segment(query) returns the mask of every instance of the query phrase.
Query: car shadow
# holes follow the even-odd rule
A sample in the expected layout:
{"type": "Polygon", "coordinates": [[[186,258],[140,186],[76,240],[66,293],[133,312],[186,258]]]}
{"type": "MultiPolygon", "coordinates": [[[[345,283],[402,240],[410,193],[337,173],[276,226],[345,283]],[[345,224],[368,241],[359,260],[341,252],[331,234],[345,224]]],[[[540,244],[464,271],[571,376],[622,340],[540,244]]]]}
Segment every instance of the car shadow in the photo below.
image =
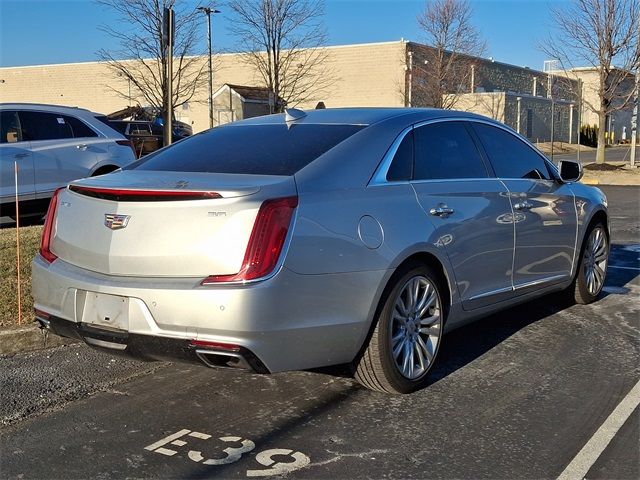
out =
{"type": "MultiPolygon", "coordinates": [[[[448,333],[440,351],[438,361],[430,373],[429,383],[425,389],[414,394],[418,396],[430,394],[428,388],[475,361],[515,334],[533,324],[575,305],[563,291],[546,296],[486,317],[448,333]]],[[[387,395],[369,391],[352,380],[352,367],[347,364],[310,370],[319,376],[317,383],[324,384],[325,388],[315,390],[315,398],[300,410],[275,425],[267,431],[253,439],[257,445],[270,445],[294,431],[301,429],[315,418],[321,418],[342,407],[345,402],[353,401],[354,397],[360,401],[372,400],[377,404],[397,401],[408,404],[414,401],[413,395],[396,397],[393,401],[387,395]],[[349,382],[339,382],[331,388],[327,388],[326,377],[350,378],[349,382]]],[[[640,272],[636,270],[612,269],[607,277],[606,286],[609,290],[602,293],[597,302],[601,301],[609,295],[622,294],[629,294],[629,289],[625,288],[628,283],[636,280],[640,272]]],[[[202,479],[214,476],[223,478],[234,464],[211,466],[200,464],[191,471],[189,478],[202,479]]],[[[613,245],[612,250],[612,257],[617,264],[638,264],[638,253],[629,250],[623,245],[613,245]]],[[[282,385],[276,388],[290,389],[291,385],[282,385]]],[[[282,458],[282,462],[288,462],[291,458],[282,458]]]]}
{"type": "MultiPolygon", "coordinates": [[[[429,384],[433,384],[469,364],[524,328],[570,307],[574,304],[564,291],[548,295],[482,318],[448,333],[439,353],[438,360],[431,371],[429,384]]],[[[640,276],[639,264],[640,254],[627,245],[613,244],[611,250],[610,260],[615,266],[624,268],[610,268],[605,282],[605,288],[596,301],[601,301],[609,295],[626,295],[631,291],[625,286],[634,281],[640,276]]],[[[311,370],[313,372],[348,378],[354,373],[350,365],[341,365],[311,370]]]]}

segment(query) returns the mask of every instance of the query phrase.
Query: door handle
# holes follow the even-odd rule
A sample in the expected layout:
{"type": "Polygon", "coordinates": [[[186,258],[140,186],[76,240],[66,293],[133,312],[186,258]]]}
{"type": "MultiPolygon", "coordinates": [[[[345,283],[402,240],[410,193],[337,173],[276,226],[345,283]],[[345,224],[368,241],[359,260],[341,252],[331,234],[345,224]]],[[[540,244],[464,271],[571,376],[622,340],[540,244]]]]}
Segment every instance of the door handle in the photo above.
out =
{"type": "Polygon", "coordinates": [[[27,153],[18,153],[14,155],[14,158],[24,158],[29,156],[31,154],[27,153]]]}
{"type": "Polygon", "coordinates": [[[517,203],[514,205],[514,209],[517,210],[521,211],[522,210],[529,210],[534,206],[530,203],[525,201],[523,202],[517,203]]]}
{"type": "Polygon", "coordinates": [[[443,206],[439,206],[436,208],[431,208],[429,211],[430,214],[436,216],[445,218],[454,213],[454,209],[450,208],[445,205],[441,205],[443,206]]]}
{"type": "Polygon", "coordinates": [[[89,147],[85,144],[80,144],[75,146],[77,147],[76,148],[81,150],[85,150],[89,147]]]}

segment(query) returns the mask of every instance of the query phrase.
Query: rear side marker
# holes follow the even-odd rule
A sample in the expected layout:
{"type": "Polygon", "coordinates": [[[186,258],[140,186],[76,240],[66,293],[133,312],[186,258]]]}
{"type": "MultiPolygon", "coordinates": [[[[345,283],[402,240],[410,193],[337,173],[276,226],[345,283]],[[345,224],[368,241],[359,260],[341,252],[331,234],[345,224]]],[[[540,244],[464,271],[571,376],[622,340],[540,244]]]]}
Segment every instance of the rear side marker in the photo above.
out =
{"type": "Polygon", "coordinates": [[[73,192],[87,196],[107,200],[124,202],[129,201],[166,201],[189,200],[202,200],[223,198],[218,192],[204,191],[163,190],[114,189],[91,187],[86,187],[75,185],[70,185],[69,188],[73,192]]]}

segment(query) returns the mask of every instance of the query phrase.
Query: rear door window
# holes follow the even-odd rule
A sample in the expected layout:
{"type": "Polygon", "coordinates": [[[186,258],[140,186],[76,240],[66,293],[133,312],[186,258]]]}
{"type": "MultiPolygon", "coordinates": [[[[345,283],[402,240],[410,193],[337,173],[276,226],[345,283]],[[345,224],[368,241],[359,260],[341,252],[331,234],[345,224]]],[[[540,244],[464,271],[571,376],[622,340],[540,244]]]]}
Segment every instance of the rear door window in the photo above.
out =
{"type": "Polygon", "coordinates": [[[475,144],[463,122],[451,121],[431,124],[419,127],[414,129],[414,143],[415,153],[414,180],[429,180],[467,178],[488,178],[487,170],[475,144]]]}
{"type": "Polygon", "coordinates": [[[544,158],[522,140],[510,133],[500,128],[490,125],[473,122],[473,128],[477,133],[498,177],[516,179],[526,178],[533,179],[552,179],[544,158]]]}
{"type": "Polygon", "coordinates": [[[70,128],[71,128],[72,134],[74,138],[81,138],[98,137],[97,133],[88,126],[83,122],[77,118],[70,116],[62,116],[62,117],[70,128]]]}
{"type": "Polygon", "coordinates": [[[332,148],[363,128],[363,125],[333,125],[303,124],[288,126],[283,124],[243,125],[232,125],[215,128],[187,138],[166,149],[159,151],[128,167],[132,169],[164,171],[269,175],[292,175],[332,148]]]}
{"type": "Polygon", "coordinates": [[[36,141],[41,140],[49,140],[73,138],[73,131],[71,127],[67,122],[64,115],[50,113],[30,111],[20,111],[19,116],[24,139],[36,141]]]}

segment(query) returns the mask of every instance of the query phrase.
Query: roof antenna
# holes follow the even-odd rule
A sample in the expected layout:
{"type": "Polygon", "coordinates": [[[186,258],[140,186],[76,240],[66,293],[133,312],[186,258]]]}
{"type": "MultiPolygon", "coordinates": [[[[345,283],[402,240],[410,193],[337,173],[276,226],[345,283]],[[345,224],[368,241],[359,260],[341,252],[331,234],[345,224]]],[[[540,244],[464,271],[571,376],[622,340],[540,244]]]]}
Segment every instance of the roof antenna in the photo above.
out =
{"type": "Polygon", "coordinates": [[[303,118],[307,115],[304,111],[298,109],[290,108],[286,108],[285,111],[285,122],[288,124],[295,121],[299,120],[303,118]]]}

